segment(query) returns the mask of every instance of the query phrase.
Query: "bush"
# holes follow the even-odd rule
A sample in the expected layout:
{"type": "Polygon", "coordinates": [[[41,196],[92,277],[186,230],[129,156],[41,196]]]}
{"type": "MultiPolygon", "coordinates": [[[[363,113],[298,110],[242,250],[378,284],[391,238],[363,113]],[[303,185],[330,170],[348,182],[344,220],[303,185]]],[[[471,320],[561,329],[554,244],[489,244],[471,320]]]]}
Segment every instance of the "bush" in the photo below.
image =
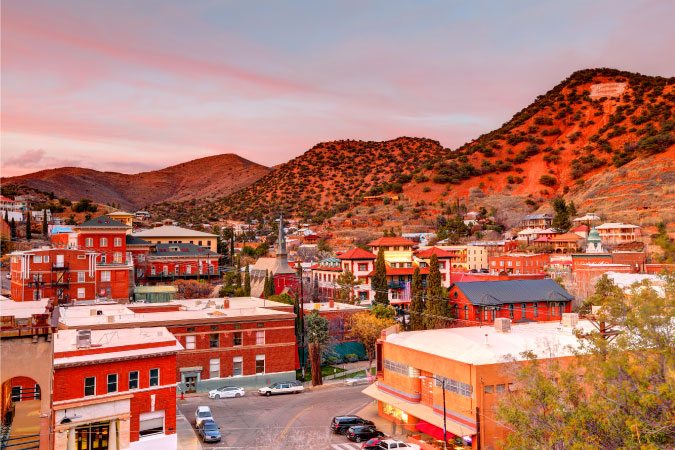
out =
{"type": "Polygon", "coordinates": [[[423,193],[424,192],[426,193],[431,191],[431,188],[429,186],[425,186],[423,189],[423,193]]]}
{"type": "Polygon", "coordinates": [[[539,180],[540,184],[550,187],[555,186],[557,183],[557,179],[554,177],[546,174],[541,176],[539,180]]]}
{"type": "Polygon", "coordinates": [[[347,362],[357,362],[358,360],[358,355],[354,354],[355,353],[351,353],[344,356],[347,362]]]}

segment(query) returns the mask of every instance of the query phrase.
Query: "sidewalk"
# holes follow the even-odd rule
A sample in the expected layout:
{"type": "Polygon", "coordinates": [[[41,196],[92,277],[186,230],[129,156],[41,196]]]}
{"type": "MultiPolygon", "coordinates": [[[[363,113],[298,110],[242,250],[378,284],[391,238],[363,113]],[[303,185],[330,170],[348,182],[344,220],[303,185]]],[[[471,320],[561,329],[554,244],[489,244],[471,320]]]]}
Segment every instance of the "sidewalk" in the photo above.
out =
{"type": "Polygon", "coordinates": [[[376,425],[377,429],[394,439],[402,440],[402,441],[407,442],[407,435],[409,434],[402,425],[398,425],[378,415],[377,401],[375,399],[365,407],[354,414],[371,421],[376,425]]]}
{"type": "Polygon", "coordinates": [[[178,443],[177,448],[183,450],[183,449],[190,450],[202,450],[202,445],[194,429],[188,419],[177,409],[176,426],[177,441],[178,443]]]}

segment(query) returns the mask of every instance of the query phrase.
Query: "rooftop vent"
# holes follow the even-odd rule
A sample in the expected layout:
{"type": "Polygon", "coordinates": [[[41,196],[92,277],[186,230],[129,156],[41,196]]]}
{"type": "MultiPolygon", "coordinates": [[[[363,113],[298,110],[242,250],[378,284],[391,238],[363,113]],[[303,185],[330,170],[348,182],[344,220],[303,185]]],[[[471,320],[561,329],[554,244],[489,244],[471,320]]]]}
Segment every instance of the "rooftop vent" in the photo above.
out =
{"type": "Polygon", "coordinates": [[[91,347],[91,330],[87,329],[82,330],[78,330],[76,337],[76,348],[87,348],[91,347]]]}
{"type": "Polygon", "coordinates": [[[496,331],[499,332],[505,333],[509,333],[511,329],[511,320],[508,318],[496,318],[495,321],[494,326],[496,331]]]}
{"type": "Polygon", "coordinates": [[[573,328],[577,326],[578,324],[579,319],[578,314],[574,313],[563,313],[562,318],[562,325],[566,327],[573,328]]]}

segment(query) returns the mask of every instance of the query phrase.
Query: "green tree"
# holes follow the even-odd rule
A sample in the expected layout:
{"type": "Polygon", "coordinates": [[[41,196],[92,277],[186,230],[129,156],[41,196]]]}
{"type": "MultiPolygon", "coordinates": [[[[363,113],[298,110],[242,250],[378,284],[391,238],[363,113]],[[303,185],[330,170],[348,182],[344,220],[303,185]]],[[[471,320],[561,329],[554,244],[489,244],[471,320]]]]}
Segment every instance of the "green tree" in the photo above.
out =
{"type": "Polygon", "coordinates": [[[269,277],[269,273],[266,269],[265,276],[265,277],[263,285],[263,292],[262,294],[264,298],[269,298],[274,293],[270,291],[269,277]]]}
{"type": "Polygon", "coordinates": [[[48,239],[48,234],[47,215],[47,209],[43,209],[42,212],[43,213],[42,220],[42,232],[44,239],[48,239]]]}
{"type": "Polygon", "coordinates": [[[428,280],[427,297],[424,321],[426,329],[441,328],[447,326],[449,322],[449,309],[446,300],[443,295],[443,290],[441,282],[441,277],[437,255],[433,254],[430,259],[428,280]],[[446,316],[448,319],[444,319],[446,316]]]}
{"type": "Polygon", "coordinates": [[[10,226],[11,236],[10,235],[11,240],[15,240],[17,235],[16,223],[14,218],[12,218],[10,222],[10,226]]]}
{"type": "Polygon", "coordinates": [[[578,213],[577,210],[577,209],[573,201],[570,201],[567,207],[567,211],[570,218],[572,218],[576,217],[578,213]]]}
{"type": "Polygon", "coordinates": [[[245,295],[247,297],[251,295],[251,283],[249,265],[247,265],[245,269],[244,285],[244,289],[245,295]]]}
{"type": "Polygon", "coordinates": [[[552,222],[552,228],[560,233],[564,233],[568,231],[572,226],[569,215],[568,208],[564,199],[556,197],[553,202],[553,207],[555,211],[555,215],[552,222]]]}
{"type": "MultiPolygon", "coordinates": [[[[388,317],[378,317],[370,312],[363,312],[352,315],[349,321],[350,336],[354,337],[364,345],[369,359],[369,369],[375,356],[376,342],[380,338],[382,330],[396,324],[395,319],[388,317]]],[[[391,308],[393,314],[393,307],[381,305],[377,305],[373,308],[377,307],[386,309],[391,308]]]]}
{"type": "Polygon", "coordinates": [[[237,288],[241,288],[242,286],[241,264],[241,263],[239,255],[236,259],[235,272],[236,270],[235,280],[235,284],[237,288]]]}
{"type": "Polygon", "coordinates": [[[384,247],[380,246],[379,248],[375,266],[375,271],[372,280],[372,289],[375,290],[375,295],[373,303],[378,304],[389,305],[388,292],[388,286],[386,272],[386,264],[384,258],[384,247]]]}
{"type": "Polygon", "coordinates": [[[329,324],[328,320],[320,316],[317,310],[312,310],[305,320],[305,330],[309,353],[309,358],[311,366],[312,382],[314,386],[322,384],[321,363],[321,359],[322,351],[329,341],[329,324]]]}
{"type": "Polygon", "coordinates": [[[413,274],[411,289],[410,318],[410,328],[414,331],[424,329],[424,312],[425,306],[423,285],[419,267],[416,267],[413,274]]]}
{"type": "Polygon", "coordinates": [[[374,316],[380,319],[389,319],[393,320],[396,314],[396,310],[390,305],[377,304],[371,307],[370,313],[374,316]]]}
{"type": "Polygon", "coordinates": [[[354,295],[354,287],[360,284],[360,283],[349,269],[345,269],[343,273],[338,277],[336,281],[338,286],[337,297],[339,301],[346,303],[353,304],[358,302],[358,300],[354,295]]]}
{"type": "Polygon", "coordinates": [[[320,238],[317,244],[317,249],[324,252],[331,253],[332,249],[328,243],[325,238],[320,238]]]}
{"type": "Polygon", "coordinates": [[[31,221],[31,211],[27,209],[26,214],[26,238],[29,242],[32,238],[31,221]]]}
{"type": "Polygon", "coordinates": [[[615,285],[611,279],[606,274],[602,274],[596,281],[594,294],[589,297],[581,306],[579,312],[582,314],[590,314],[593,305],[601,305],[607,302],[612,297],[620,296],[622,291],[619,287],[615,285]]]}
{"type": "Polygon", "coordinates": [[[505,449],[672,449],[675,445],[675,331],[675,279],[668,275],[664,294],[659,294],[647,284],[634,285],[628,293],[612,289],[600,305],[597,321],[615,325],[618,335],[612,339],[608,339],[595,330],[578,336],[579,343],[569,364],[561,364],[561,359],[547,357],[539,360],[531,351],[514,358],[510,376],[515,382],[515,389],[501,396],[498,412],[499,418],[511,432],[506,441],[505,449]]]}

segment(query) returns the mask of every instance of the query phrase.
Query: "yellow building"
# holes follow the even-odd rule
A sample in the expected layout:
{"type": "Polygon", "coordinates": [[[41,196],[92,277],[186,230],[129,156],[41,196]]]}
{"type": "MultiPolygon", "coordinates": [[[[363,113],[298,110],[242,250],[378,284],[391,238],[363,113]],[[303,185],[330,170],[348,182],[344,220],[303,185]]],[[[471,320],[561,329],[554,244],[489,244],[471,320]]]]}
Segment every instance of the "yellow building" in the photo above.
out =
{"type": "Polygon", "coordinates": [[[208,249],[217,253],[217,242],[218,236],[216,235],[170,225],[165,225],[145,230],[134,233],[134,236],[145,240],[152,243],[191,243],[208,249]]]}
{"type": "MultiPolygon", "coordinates": [[[[122,211],[118,211],[120,212],[115,212],[106,214],[106,216],[123,223],[130,227],[134,226],[132,224],[134,216],[133,214],[122,211]]],[[[132,228],[127,229],[127,234],[131,234],[132,228]]]]}

